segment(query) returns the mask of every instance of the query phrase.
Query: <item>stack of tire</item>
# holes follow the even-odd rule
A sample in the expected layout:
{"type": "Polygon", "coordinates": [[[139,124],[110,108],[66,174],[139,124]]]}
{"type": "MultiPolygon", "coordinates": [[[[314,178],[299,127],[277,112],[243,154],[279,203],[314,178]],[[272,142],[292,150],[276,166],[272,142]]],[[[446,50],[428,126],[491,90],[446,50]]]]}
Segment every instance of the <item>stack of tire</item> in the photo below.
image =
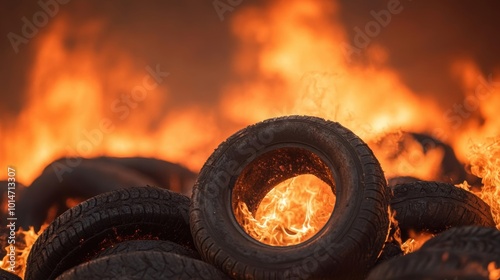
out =
{"type": "Polygon", "coordinates": [[[498,265],[500,262],[500,231],[494,228],[488,227],[466,226],[451,228],[437,235],[424,243],[420,249],[404,256],[394,258],[375,267],[370,273],[367,280],[385,279],[500,279],[500,272],[498,265]]]}
{"type": "Polygon", "coordinates": [[[186,279],[190,278],[213,279],[222,279],[227,277],[214,267],[200,260],[192,239],[188,222],[188,215],[190,199],[183,195],[164,189],[153,187],[134,187],[118,190],[96,196],[70,209],[54,220],[36,241],[29,255],[25,279],[171,279],[186,279]]]}
{"type": "MultiPolygon", "coordinates": [[[[134,187],[116,190],[93,197],[68,210],[54,220],[36,241],[29,255],[25,279],[229,279],[365,279],[386,279],[386,268],[392,261],[405,261],[410,255],[398,257],[398,250],[389,251],[388,238],[394,238],[389,219],[390,206],[395,210],[402,235],[411,231],[449,232],[448,228],[457,228],[463,225],[481,225],[485,228],[464,228],[463,236],[476,232],[489,238],[497,238],[498,231],[491,229],[494,225],[489,208],[478,198],[451,185],[418,181],[398,184],[389,188],[379,163],[367,145],[357,136],[337,123],[313,117],[289,116],[269,120],[250,126],[236,133],[220,145],[205,163],[194,186],[191,199],[174,191],[153,187],[134,187]],[[250,190],[239,198],[255,208],[263,197],[274,185],[301,174],[313,174],[331,186],[336,199],[333,213],[324,227],[309,240],[293,246],[271,246],[258,242],[245,233],[234,217],[232,208],[235,189],[250,190]],[[459,202],[453,202],[450,209],[441,202],[449,197],[459,202]],[[452,214],[461,210],[459,219],[454,219],[452,214]]],[[[436,245],[429,245],[428,254],[442,257],[434,260],[436,264],[443,260],[442,254],[463,241],[444,236],[436,245]]],[[[473,240],[453,251],[458,255],[483,242],[473,240]]],[[[496,255],[495,246],[486,248],[484,255],[496,255]]],[[[470,261],[478,260],[476,255],[470,254],[470,261]]],[[[398,279],[400,272],[390,272],[398,279]]]]}
{"type": "Polygon", "coordinates": [[[22,195],[18,198],[17,213],[19,225],[26,229],[32,225],[37,231],[45,222],[50,221],[68,209],[68,201],[79,202],[100,194],[111,191],[134,186],[154,185],[185,194],[190,194],[192,185],[196,179],[196,174],[179,165],[165,161],[153,158],[131,157],[127,158],[107,157],[85,158],[75,158],[65,157],[57,160],[49,164],[37,178],[26,188],[17,188],[23,190],[22,195]],[[49,217],[48,212],[55,211],[55,216],[49,217]]]}
{"type": "Polygon", "coordinates": [[[490,207],[478,197],[472,193],[448,183],[420,181],[414,178],[397,178],[392,186],[394,193],[391,203],[391,208],[395,210],[395,219],[398,223],[398,228],[402,240],[424,233],[435,235],[427,241],[416,251],[403,256],[402,251],[383,251],[380,263],[370,273],[368,279],[497,279],[500,275],[499,269],[497,278],[490,278],[490,271],[496,268],[500,268],[500,231],[495,228],[495,223],[492,217],[490,207]]]}

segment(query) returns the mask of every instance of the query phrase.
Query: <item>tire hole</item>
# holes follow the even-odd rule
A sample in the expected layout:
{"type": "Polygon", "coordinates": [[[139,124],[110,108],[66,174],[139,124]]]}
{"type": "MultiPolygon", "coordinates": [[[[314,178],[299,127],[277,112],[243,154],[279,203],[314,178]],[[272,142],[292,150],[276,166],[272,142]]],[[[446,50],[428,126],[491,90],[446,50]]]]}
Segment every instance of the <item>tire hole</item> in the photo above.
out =
{"type": "Polygon", "coordinates": [[[262,243],[273,246],[292,246],[306,241],[319,232],[329,220],[334,208],[336,197],[334,193],[335,185],[331,171],[319,156],[303,148],[287,147],[265,153],[247,165],[239,176],[232,193],[232,209],[236,220],[245,233],[254,239],[262,243]],[[254,176],[254,174],[266,174],[266,176],[254,176]]]}

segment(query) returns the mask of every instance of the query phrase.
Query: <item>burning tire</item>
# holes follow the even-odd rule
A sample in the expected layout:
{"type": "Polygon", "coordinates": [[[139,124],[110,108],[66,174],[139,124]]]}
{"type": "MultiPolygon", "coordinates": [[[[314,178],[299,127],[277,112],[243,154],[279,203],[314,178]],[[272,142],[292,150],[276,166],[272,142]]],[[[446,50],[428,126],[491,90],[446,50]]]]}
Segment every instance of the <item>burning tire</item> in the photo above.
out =
{"type": "Polygon", "coordinates": [[[395,241],[390,241],[392,242],[387,242],[385,243],[380,255],[377,260],[376,264],[374,265],[378,265],[391,259],[394,258],[398,257],[403,256],[403,252],[400,245],[395,241]]]}
{"type": "Polygon", "coordinates": [[[157,186],[187,195],[191,195],[191,189],[196,179],[197,175],[188,169],[180,165],[165,161],[153,158],[133,157],[96,157],[98,158],[89,159],[95,162],[101,162],[109,164],[121,166],[140,173],[145,176],[154,180],[157,186]]]}
{"type": "Polygon", "coordinates": [[[47,217],[50,208],[54,206],[57,211],[56,216],[60,215],[69,208],[67,204],[67,199],[73,199],[79,201],[83,201],[100,194],[123,188],[136,186],[155,185],[155,182],[148,177],[136,171],[117,165],[80,158],[80,163],[74,167],[70,168],[66,165],[64,159],[57,160],[46,167],[41,175],[33,181],[31,185],[26,190],[18,205],[19,210],[18,213],[20,225],[27,230],[32,225],[37,231],[45,221],[53,219],[55,217],[47,217]]]}
{"type": "Polygon", "coordinates": [[[383,263],[372,270],[366,280],[375,280],[384,279],[388,280],[397,279],[490,279],[488,269],[491,268],[491,263],[496,261],[498,263],[499,257],[494,258],[488,255],[471,251],[465,252],[461,251],[459,252],[451,250],[420,250],[415,252],[383,263]]]}
{"type": "Polygon", "coordinates": [[[198,259],[200,258],[199,254],[195,251],[189,248],[183,246],[174,242],[166,240],[128,240],[113,245],[105,249],[100,252],[94,257],[95,259],[106,256],[125,253],[143,251],[148,251],[150,252],[155,251],[169,253],[173,253],[193,258],[198,259]]]}
{"type": "Polygon", "coordinates": [[[422,232],[439,233],[451,227],[473,225],[489,227],[495,227],[490,208],[485,202],[475,195],[463,189],[458,188],[451,184],[436,182],[417,181],[415,182],[397,185],[393,188],[394,196],[391,202],[391,208],[396,211],[396,219],[401,230],[401,234],[403,241],[409,238],[412,231],[417,232],[422,232]]]}
{"type": "Polygon", "coordinates": [[[424,243],[420,250],[449,250],[462,251],[479,252],[495,256],[500,256],[500,231],[495,228],[490,228],[471,226],[461,227],[452,228],[443,232],[424,243]]]}
{"type": "Polygon", "coordinates": [[[20,280],[22,279],[18,276],[8,271],[1,269],[0,270],[0,279],[3,280],[20,280]]]}
{"type": "MultiPolygon", "coordinates": [[[[349,130],[336,123],[313,117],[291,116],[268,120],[248,127],[236,133],[219,146],[206,162],[194,187],[190,212],[191,231],[201,257],[235,278],[275,279],[282,278],[321,278],[334,276],[338,278],[362,278],[375,262],[386,238],[389,224],[388,211],[389,190],[378,162],[366,144],[349,130]],[[245,224],[237,214],[244,202],[250,213],[258,213],[260,205],[274,187],[304,174],[311,174],[323,182],[335,196],[333,212],[310,238],[289,246],[278,243],[271,245],[260,242],[246,230],[245,224]]],[[[295,237],[296,231],[292,228],[285,228],[281,231],[295,237]]],[[[309,204],[307,200],[301,204],[309,204]]]]}
{"type": "Polygon", "coordinates": [[[209,264],[199,260],[171,253],[159,252],[148,252],[142,251],[119,254],[102,257],[79,265],[65,272],[56,279],[61,280],[77,280],[100,279],[121,279],[138,280],[149,279],[153,280],[158,279],[184,279],[188,280],[195,279],[229,279],[226,275],[209,264]]]}
{"type": "Polygon", "coordinates": [[[192,248],[193,242],[190,234],[187,216],[190,200],[185,196],[163,189],[148,187],[135,187],[127,189],[121,189],[94,197],[70,209],[54,220],[36,241],[31,250],[28,258],[25,279],[53,279],[66,270],[85,261],[92,259],[98,251],[115,243],[131,239],[158,239],[169,240],[192,248]]]}
{"type": "Polygon", "coordinates": [[[397,185],[411,183],[418,181],[422,181],[421,180],[415,177],[409,176],[399,176],[397,177],[389,178],[388,181],[387,185],[392,188],[396,186],[397,185]]]}
{"type": "Polygon", "coordinates": [[[495,228],[490,228],[471,226],[451,228],[430,239],[417,251],[402,257],[403,260],[391,260],[376,267],[370,274],[369,279],[407,279],[413,277],[413,279],[454,279],[458,278],[477,279],[488,279],[488,269],[491,269],[492,262],[495,262],[498,268],[500,265],[500,232],[495,228]]]}

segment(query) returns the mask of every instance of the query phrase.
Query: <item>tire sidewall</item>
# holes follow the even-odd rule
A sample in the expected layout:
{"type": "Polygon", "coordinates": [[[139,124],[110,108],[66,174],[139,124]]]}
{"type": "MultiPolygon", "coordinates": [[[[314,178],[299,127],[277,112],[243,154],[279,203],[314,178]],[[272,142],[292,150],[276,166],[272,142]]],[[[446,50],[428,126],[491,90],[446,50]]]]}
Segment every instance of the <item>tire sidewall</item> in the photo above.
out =
{"type": "Polygon", "coordinates": [[[318,118],[297,118],[276,119],[260,123],[236,133],[218,148],[206,163],[193,190],[192,209],[204,209],[193,213],[195,218],[199,215],[202,225],[191,223],[192,232],[207,231],[209,241],[202,242],[198,249],[204,257],[228,272],[249,269],[239,267],[241,262],[255,270],[263,269],[278,272],[285,277],[294,276],[306,277],[315,275],[319,268],[330,270],[337,266],[330,257],[333,251],[345,263],[356,264],[350,253],[354,250],[358,250],[356,241],[345,238],[356,218],[364,196],[364,170],[353,146],[347,139],[355,139],[363,142],[348,130],[336,123],[328,122],[318,118]],[[328,166],[332,172],[335,182],[336,202],[333,213],[326,225],[314,236],[305,242],[293,246],[281,247],[268,246],[252,239],[239,225],[234,216],[231,205],[232,189],[242,169],[262,154],[281,147],[297,147],[304,148],[318,155],[328,166]],[[205,247],[210,245],[209,251],[205,247]]]}

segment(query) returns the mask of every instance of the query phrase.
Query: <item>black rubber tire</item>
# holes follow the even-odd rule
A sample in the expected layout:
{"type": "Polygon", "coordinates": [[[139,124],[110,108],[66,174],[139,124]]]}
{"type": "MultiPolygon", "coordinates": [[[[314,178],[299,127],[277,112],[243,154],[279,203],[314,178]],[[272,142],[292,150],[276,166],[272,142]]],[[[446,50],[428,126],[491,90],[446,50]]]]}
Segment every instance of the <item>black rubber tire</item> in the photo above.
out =
{"type": "Polygon", "coordinates": [[[416,280],[427,279],[489,279],[488,266],[491,262],[498,261],[499,257],[495,258],[487,255],[470,251],[468,252],[459,252],[448,250],[444,251],[438,250],[420,250],[413,253],[387,261],[375,267],[370,273],[366,280],[403,280],[412,279],[416,280]]]}
{"type": "Polygon", "coordinates": [[[53,279],[66,270],[90,259],[103,248],[127,239],[155,239],[170,240],[185,246],[193,248],[193,242],[189,230],[188,218],[189,198],[182,195],[168,190],[152,187],[135,187],[113,191],[94,197],[70,209],[54,220],[35,242],[28,257],[25,280],[53,279]]]}
{"type": "Polygon", "coordinates": [[[403,256],[403,252],[399,243],[395,241],[390,241],[392,242],[387,242],[385,243],[380,255],[377,260],[375,266],[387,261],[391,259],[403,256]]]}
{"type": "Polygon", "coordinates": [[[392,188],[396,186],[397,185],[410,183],[418,181],[422,181],[421,180],[415,177],[409,176],[399,176],[397,177],[393,177],[389,179],[387,185],[392,188]]]}
{"type": "Polygon", "coordinates": [[[464,227],[458,227],[449,229],[426,241],[419,250],[443,250],[466,251],[471,251],[500,256],[500,231],[495,228],[491,228],[472,226],[468,226],[464,227]]]}
{"type": "Polygon", "coordinates": [[[95,259],[106,256],[131,252],[142,251],[156,251],[160,252],[173,253],[197,259],[200,259],[198,252],[171,241],[165,240],[127,240],[113,245],[104,249],[98,253],[94,258],[95,259]]]}
{"type": "Polygon", "coordinates": [[[411,183],[396,185],[393,189],[394,196],[391,201],[391,209],[396,211],[395,217],[401,230],[402,242],[410,237],[410,231],[421,232],[427,232],[435,234],[452,227],[474,225],[488,227],[495,227],[495,223],[492,217],[490,207],[482,200],[472,193],[451,184],[438,182],[417,181],[411,183]]]}
{"type": "Polygon", "coordinates": [[[177,164],[154,158],[132,157],[98,157],[90,160],[118,165],[138,172],[154,180],[157,186],[164,188],[190,196],[192,188],[197,177],[197,174],[182,166],[177,164]]]}
{"type": "Polygon", "coordinates": [[[34,180],[30,186],[24,193],[17,206],[18,211],[17,213],[19,225],[26,229],[30,226],[33,226],[37,232],[44,222],[49,222],[47,215],[51,207],[55,207],[57,211],[56,217],[60,215],[68,209],[66,202],[68,198],[75,199],[83,201],[97,195],[118,189],[136,186],[156,185],[152,179],[140,173],[121,166],[102,162],[97,162],[86,159],[81,159],[78,165],[74,167],[68,165],[65,158],[55,161],[46,167],[41,175],[34,180]]]}
{"type": "Polygon", "coordinates": [[[321,278],[334,276],[340,279],[361,279],[374,264],[386,238],[389,226],[388,209],[390,192],[380,166],[372,152],[364,142],[350,131],[337,123],[314,117],[290,116],[267,120],[248,127],[238,132],[221,144],[205,163],[193,190],[190,218],[191,231],[201,257],[237,279],[321,278]],[[301,174],[313,174],[331,186],[336,198],[334,210],[329,220],[317,234],[305,242],[296,245],[283,247],[271,246],[256,241],[243,231],[233,214],[232,201],[233,192],[242,189],[241,199],[245,201],[252,212],[267,192],[280,182],[301,174]]]}
{"type": "Polygon", "coordinates": [[[10,272],[3,269],[0,269],[0,280],[23,280],[20,277],[10,272]]]}
{"type": "Polygon", "coordinates": [[[92,260],[74,267],[60,275],[56,280],[77,280],[100,279],[104,280],[109,279],[146,280],[171,279],[184,279],[188,280],[195,279],[229,279],[225,274],[209,264],[199,260],[171,253],[159,252],[155,251],[151,252],[142,251],[140,252],[132,252],[107,256],[92,260]]]}

